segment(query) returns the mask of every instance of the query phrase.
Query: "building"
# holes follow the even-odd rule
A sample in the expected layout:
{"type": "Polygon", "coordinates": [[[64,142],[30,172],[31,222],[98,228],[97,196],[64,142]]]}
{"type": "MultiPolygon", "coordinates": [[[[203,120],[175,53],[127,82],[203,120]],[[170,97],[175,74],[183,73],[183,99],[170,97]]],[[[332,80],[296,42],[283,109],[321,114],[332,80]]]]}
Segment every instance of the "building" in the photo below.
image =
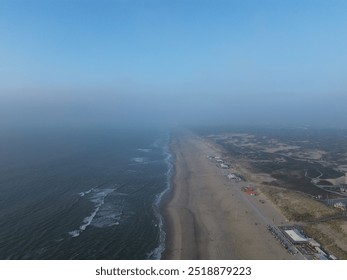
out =
{"type": "Polygon", "coordinates": [[[308,240],[308,238],[301,234],[298,229],[294,228],[291,229],[287,229],[283,231],[293,244],[306,243],[308,240]]]}
{"type": "Polygon", "coordinates": [[[222,163],[221,162],[220,167],[223,169],[229,169],[229,165],[222,163]]]}
{"type": "Polygon", "coordinates": [[[320,247],[321,246],[318,242],[313,239],[311,239],[310,241],[309,239],[309,244],[313,247],[320,247]]]}
{"type": "Polygon", "coordinates": [[[346,210],[346,205],[345,204],[341,202],[336,202],[338,203],[334,203],[333,207],[334,205],[334,207],[342,210],[346,210]]]}

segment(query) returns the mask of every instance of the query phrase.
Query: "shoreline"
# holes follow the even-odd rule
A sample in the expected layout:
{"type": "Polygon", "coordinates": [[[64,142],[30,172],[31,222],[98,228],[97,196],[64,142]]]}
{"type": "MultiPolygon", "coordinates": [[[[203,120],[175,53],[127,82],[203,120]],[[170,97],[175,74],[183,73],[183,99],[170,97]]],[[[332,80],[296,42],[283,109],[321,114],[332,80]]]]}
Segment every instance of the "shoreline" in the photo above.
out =
{"type": "Polygon", "coordinates": [[[190,214],[186,212],[182,206],[187,202],[186,200],[189,194],[179,186],[182,182],[177,176],[181,177],[182,168],[182,164],[178,163],[180,156],[177,149],[178,139],[176,135],[171,137],[170,146],[170,150],[174,160],[173,165],[173,171],[171,179],[171,187],[164,201],[163,206],[164,228],[166,233],[165,248],[161,258],[165,260],[176,259],[181,259],[174,256],[179,252],[176,250],[183,251],[183,254],[189,254],[190,258],[186,259],[196,259],[191,256],[196,254],[191,249],[189,252],[185,252],[184,245],[180,239],[182,229],[182,225],[187,225],[186,230],[190,231],[189,235],[186,236],[190,244],[196,243],[193,237],[191,225],[193,224],[190,214]],[[180,247],[181,248],[176,249],[178,242],[180,247]],[[173,210],[170,205],[175,205],[173,210]],[[181,224],[181,218],[185,222],[181,224]],[[181,191],[185,191],[184,195],[181,191]]]}
{"type": "Polygon", "coordinates": [[[154,259],[158,260],[163,259],[163,256],[166,250],[166,236],[167,232],[166,225],[166,218],[164,212],[165,205],[169,202],[171,198],[173,179],[175,172],[175,165],[173,153],[171,147],[171,143],[172,139],[169,135],[167,145],[165,146],[164,153],[166,155],[165,160],[167,166],[166,177],[167,179],[166,184],[166,188],[162,192],[157,194],[152,206],[154,210],[155,217],[157,218],[159,229],[159,242],[158,246],[153,249],[148,255],[148,259],[154,259]]]}
{"type": "Polygon", "coordinates": [[[240,184],[227,180],[225,170],[220,169],[212,162],[207,159],[207,155],[217,155],[221,153],[216,147],[189,132],[179,133],[171,136],[170,150],[174,159],[170,192],[163,202],[164,229],[166,233],[165,248],[161,259],[294,259],[268,232],[266,228],[267,222],[274,216],[278,221],[285,218],[269,203],[260,206],[240,191],[240,184]]]}

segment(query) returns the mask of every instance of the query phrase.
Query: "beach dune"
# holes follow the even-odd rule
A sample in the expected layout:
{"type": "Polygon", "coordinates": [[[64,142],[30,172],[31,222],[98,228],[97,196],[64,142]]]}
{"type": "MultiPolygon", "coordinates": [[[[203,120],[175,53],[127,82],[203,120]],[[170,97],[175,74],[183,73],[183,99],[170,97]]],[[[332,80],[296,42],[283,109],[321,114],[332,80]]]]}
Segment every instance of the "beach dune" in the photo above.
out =
{"type": "Polygon", "coordinates": [[[218,168],[215,163],[207,158],[208,155],[217,155],[218,151],[212,146],[194,134],[185,131],[173,134],[171,147],[176,159],[172,195],[165,208],[167,235],[166,248],[163,259],[294,259],[265,228],[269,219],[284,219],[270,203],[262,204],[258,202],[259,198],[250,197],[240,190],[240,183],[233,182],[227,179],[225,170],[218,168]]]}

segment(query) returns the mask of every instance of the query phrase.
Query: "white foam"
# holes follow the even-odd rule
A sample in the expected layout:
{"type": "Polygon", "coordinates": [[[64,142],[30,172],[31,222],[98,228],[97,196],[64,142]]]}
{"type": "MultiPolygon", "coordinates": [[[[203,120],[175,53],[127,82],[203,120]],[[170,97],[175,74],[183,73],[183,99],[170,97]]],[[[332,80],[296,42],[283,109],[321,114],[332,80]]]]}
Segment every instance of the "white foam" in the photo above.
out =
{"type": "Polygon", "coordinates": [[[96,187],[91,188],[90,190],[83,192],[82,192],[78,194],[82,197],[87,194],[91,193],[96,187]]]}
{"type": "Polygon", "coordinates": [[[109,226],[119,225],[122,215],[123,217],[124,207],[124,201],[118,198],[119,199],[117,199],[111,203],[104,204],[102,208],[98,212],[96,216],[93,220],[92,222],[92,226],[100,228],[111,227],[109,226]]]}
{"type": "MultiPolygon", "coordinates": [[[[158,222],[155,226],[159,228],[159,243],[157,247],[152,251],[148,255],[148,259],[161,259],[162,255],[165,250],[166,233],[164,230],[164,222],[163,217],[160,212],[160,206],[163,198],[168,192],[171,188],[171,179],[173,171],[172,155],[169,151],[169,135],[163,148],[163,153],[165,156],[165,162],[167,166],[166,179],[166,187],[161,193],[157,194],[153,206],[154,212],[158,222]]],[[[160,144],[158,140],[154,143],[157,145],[160,144]]]]}
{"type": "Polygon", "coordinates": [[[136,150],[147,153],[151,151],[151,149],[139,148],[136,150]]]}
{"type": "Polygon", "coordinates": [[[99,212],[101,207],[104,203],[105,199],[108,195],[116,190],[115,188],[113,189],[102,189],[92,188],[92,189],[82,193],[80,193],[80,196],[84,196],[87,194],[93,193],[92,194],[91,198],[90,196],[90,201],[94,203],[95,205],[94,211],[88,216],[83,219],[83,222],[79,229],[71,231],[68,233],[73,237],[78,237],[87,227],[91,225],[98,212],[99,212]]]}
{"type": "Polygon", "coordinates": [[[80,231],[78,230],[73,230],[75,231],[70,231],[69,233],[72,237],[76,237],[80,235],[80,231]]]}
{"type": "Polygon", "coordinates": [[[131,159],[133,160],[132,161],[136,162],[137,163],[144,163],[145,162],[145,158],[141,157],[135,157],[131,159]]]}

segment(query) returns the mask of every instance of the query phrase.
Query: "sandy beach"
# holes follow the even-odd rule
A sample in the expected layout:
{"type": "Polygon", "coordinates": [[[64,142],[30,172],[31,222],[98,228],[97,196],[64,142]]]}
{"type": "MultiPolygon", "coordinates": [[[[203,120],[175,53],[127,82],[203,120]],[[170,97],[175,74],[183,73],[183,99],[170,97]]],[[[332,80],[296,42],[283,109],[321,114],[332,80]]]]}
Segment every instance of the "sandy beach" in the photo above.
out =
{"type": "Polygon", "coordinates": [[[188,132],[181,132],[173,135],[172,144],[172,150],[176,158],[172,196],[165,208],[165,212],[167,231],[167,237],[166,250],[164,254],[164,259],[295,259],[295,257],[289,254],[267,230],[266,225],[270,223],[281,224],[285,219],[274,205],[263,196],[250,196],[241,191],[241,187],[250,183],[244,182],[236,182],[229,180],[226,176],[230,171],[217,167],[215,162],[211,161],[207,156],[219,156],[220,152],[216,147],[206,142],[197,136],[188,132]],[[263,199],[265,203],[258,202],[263,199]]]}

